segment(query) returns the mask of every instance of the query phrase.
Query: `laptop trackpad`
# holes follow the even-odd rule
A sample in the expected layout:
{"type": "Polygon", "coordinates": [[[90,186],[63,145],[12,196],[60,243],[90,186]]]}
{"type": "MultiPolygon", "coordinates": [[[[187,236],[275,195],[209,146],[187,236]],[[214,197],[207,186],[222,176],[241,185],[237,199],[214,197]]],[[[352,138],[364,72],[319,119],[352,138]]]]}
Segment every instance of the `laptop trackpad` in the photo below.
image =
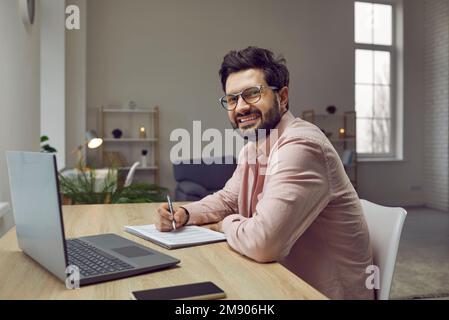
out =
{"type": "Polygon", "coordinates": [[[125,246],[127,247],[116,248],[111,250],[119,254],[128,258],[133,258],[151,255],[155,253],[153,253],[136,246],[125,246]]]}

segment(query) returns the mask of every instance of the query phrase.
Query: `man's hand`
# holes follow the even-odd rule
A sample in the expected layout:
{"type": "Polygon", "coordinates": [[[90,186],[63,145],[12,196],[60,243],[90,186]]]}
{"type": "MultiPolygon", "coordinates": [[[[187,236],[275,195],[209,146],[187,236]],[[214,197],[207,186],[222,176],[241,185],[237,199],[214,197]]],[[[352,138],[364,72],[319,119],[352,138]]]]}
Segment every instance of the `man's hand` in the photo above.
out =
{"type": "Polygon", "coordinates": [[[165,232],[173,230],[172,222],[174,218],[176,224],[176,228],[181,228],[183,224],[187,221],[188,218],[186,210],[180,207],[174,207],[174,215],[172,216],[169,210],[167,203],[163,203],[157,208],[156,213],[156,220],[155,225],[157,230],[165,232]]]}
{"type": "Polygon", "coordinates": [[[222,229],[222,221],[220,221],[217,223],[209,226],[209,229],[215,231],[222,233],[224,233],[224,231],[222,229]]]}

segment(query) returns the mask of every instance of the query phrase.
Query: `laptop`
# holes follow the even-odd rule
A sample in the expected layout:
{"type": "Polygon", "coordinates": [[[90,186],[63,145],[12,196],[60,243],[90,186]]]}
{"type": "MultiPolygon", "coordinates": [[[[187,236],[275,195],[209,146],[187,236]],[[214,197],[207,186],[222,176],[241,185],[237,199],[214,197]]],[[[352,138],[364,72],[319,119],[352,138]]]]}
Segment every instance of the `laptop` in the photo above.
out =
{"type": "Polygon", "coordinates": [[[7,152],[7,160],[10,182],[11,198],[15,220],[18,243],[21,250],[61,280],[67,283],[67,279],[72,270],[79,270],[79,286],[112,280],[136,275],[174,266],[181,261],[114,234],[105,234],[69,239],[65,238],[64,226],[59,188],[56,160],[54,155],[45,153],[25,152],[7,152]]]}

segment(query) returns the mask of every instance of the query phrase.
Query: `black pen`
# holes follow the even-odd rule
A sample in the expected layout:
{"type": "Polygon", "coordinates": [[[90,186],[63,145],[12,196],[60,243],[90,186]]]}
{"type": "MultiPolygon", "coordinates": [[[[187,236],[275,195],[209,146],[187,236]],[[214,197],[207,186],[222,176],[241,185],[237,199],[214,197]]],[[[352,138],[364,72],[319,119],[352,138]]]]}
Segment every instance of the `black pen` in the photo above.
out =
{"type": "Polygon", "coordinates": [[[176,223],[174,219],[174,215],[173,206],[170,198],[168,194],[167,196],[168,206],[171,214],[173,218],[172,223],[173,229],[176,230],[176,223]]]}

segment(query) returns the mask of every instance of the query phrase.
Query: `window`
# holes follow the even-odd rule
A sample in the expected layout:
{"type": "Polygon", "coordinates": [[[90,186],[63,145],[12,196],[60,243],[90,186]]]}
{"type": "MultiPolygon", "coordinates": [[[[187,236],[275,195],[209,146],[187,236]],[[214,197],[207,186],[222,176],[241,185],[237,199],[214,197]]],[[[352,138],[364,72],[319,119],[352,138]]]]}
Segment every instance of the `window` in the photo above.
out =
{"type": "Polygon", "coordinates": [[[394,73],[395,57],[393,5],[384,3],[355,1],[355,8],[355,92],[355,107],[357,114],[357,153],[363,158],[385,158],[394,156],[394,133],[395,129],[393,108],[395,99],[394,85],[395,81],[394,73]]]}

